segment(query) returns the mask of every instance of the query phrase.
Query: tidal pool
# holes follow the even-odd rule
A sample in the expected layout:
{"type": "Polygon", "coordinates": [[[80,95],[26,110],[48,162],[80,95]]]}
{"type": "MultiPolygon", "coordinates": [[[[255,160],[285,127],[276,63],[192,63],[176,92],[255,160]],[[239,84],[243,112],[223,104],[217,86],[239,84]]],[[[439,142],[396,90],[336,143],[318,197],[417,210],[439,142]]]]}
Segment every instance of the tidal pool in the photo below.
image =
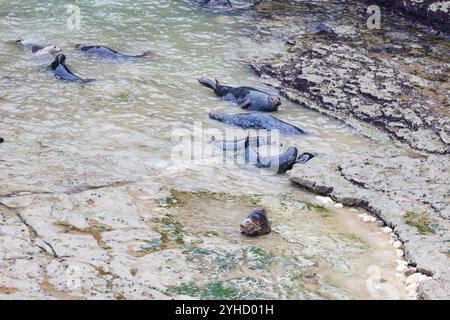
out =
{"type": "MultiPolygon", "coordinates": [[[[247,166],[210,161],[193,163],[174,160],[173,152],[179,141],[173,138],[177,130],[192,130],[199,126],[224,132],[227,126],[208,119],[208,112],[243,112],[231,104],[217,99],[210,91],[200,86],[196,79],[204,74],[228,84],[252,86],[276,94],[277,90],[262,83],[245,62],[254,56],[274,53],[282,43],[276,43],[266,53],[254,39],[255,19],[251,12],[227,13],[203,8],[190,1],[56,1],[49,3],[27,0],[19,3],[5,2],[0,3],[0,136],[6,140],[0,147],[0,215],[1,259],[0,298],[99,298],[138,299],[184,297],[207,299],[226,298],[322,299],[405,298],[402,285],[395,272],[397,258],[388,238],[377,226],[359,221],[355,211],[322,206],[311,195],[291,185],[285,175],[268,175],[247,166]],[[12,44],[18,38],[59,46],[67,56],[67,66],[82,77],[98,79],[95,83],[83,85],[56,80],[45,68],[52,59],[38,58],[12,44]],[[137,61],[114,62],[88,58],[74,49],[76,43],[102,44],[132,55],[151,49],[151,56],[137,61]],[[274,232],[261,238],[245,238],[239,234],[239,222],[256,207],[268,208],[274,232]],[[69,4],[79,5],[81,17],[80,29],[70,29],[67,24],[69,4]]],[[[301,150],[328,157],[339,152],[351,152],[370,146],[371,142],[341,123],[284,100],[276,116],[313,134],[306,137],[281,137],[282,147],[295,146],[301,150]]]]}

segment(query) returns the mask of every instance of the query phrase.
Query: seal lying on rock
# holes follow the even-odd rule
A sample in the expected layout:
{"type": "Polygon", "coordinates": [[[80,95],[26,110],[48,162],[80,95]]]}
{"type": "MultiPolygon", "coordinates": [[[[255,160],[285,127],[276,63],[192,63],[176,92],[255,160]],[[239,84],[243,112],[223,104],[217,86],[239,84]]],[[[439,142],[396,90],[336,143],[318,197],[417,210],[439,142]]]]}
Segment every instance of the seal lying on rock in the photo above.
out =
{"type": "Polygon", "coordinates": [[[0,144],[4,142],[4,138],[1,138],[0,136],[0,144]]]}
{"type": "Polygon", "coordinates": [[[247,218],[243,220],[240,226],[241,233],[250,236],[259,236],[267,234],[271,232],[269,221],[267,217],[267,212],[263,208],[258,210],[254,210],[247,218]]]}
{"type": "Polygon", "coordinates": [[[30,41],[20,39],[16,41],[15,42],[17,46],[30,50],[33,53],[37,55],[52,55],[52,54],[61,52],[63,50],[58,47],[54,45],[43,46],[35,44],[30,41]]]}
{"type": "Polygon", "coordinates": [[[209,113],[209,118],[232,125],[240,127],[244,129],[255,129],[278,130],[281,134],[290,135],[300,135],[307,134],[303,130],[299,128],[288,123],[278,119],[272,116],[255,112],[250,113],[244,113],[232,115],[233,114],[217,113],[209,113]]]}
{"type": "Polygon", "coordinates": [[[110,48],[104,46],[96,45],[92,45],[76,44],[75,48],[90,55],[108,59],[130,59],[139,58],[147,56],[150,52],[146,51],[141,54],[137,55],[129,55],[118,52],[110,48]]]}
{"type": "Polygon", "coordinates": [[[54,74],[56,78],[63,80],[78,82],[85,83],[95,81],[95,79],[83,79],[76,75],[71,72],[64,63],[67,57],[63,54],[58,54],[55,59],[49,67],[49,68],[54,74]]]}
{"type": "Polygon", "coordinates": [[[279,106],[281,105],[281,101],[279,97],[276,97],[262,91],[253,88],[245,87],[234,87],[222,85],[216,80],[215,82],[205,77],[197,79],[201,84],[213,90],[216,95],[227,101],[237,103],[239,107],[251,110],[270,112],[277,111],[279,106]]]}

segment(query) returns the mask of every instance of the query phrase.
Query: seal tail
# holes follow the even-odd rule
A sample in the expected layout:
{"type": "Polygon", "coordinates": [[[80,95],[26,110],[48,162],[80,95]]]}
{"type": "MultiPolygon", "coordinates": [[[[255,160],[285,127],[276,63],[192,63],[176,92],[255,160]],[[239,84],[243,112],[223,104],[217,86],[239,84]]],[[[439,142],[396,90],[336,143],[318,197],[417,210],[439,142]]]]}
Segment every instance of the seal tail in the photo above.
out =
{"type": "Polygon", "coordinates": [[[95,79],[80,79],[79,82],[82,83],[87,83],[94,82],[97,80],[95,79]]]}
{"type": "Polygon", "coordinates": [[[153,52],[150,50],[145,50],[142,54],[131,56],[134,58],[140,58],[148,56],[153,52]]]}
{"type": "Polygon", "coordinates": [[[217,90],[219,85],[220,85],[218,81],[214,82],[214,81],[210,79],[205,77],[202,77],[197,79],[199,83],[209,88],[210,88],[215,91],[217,90]]]}

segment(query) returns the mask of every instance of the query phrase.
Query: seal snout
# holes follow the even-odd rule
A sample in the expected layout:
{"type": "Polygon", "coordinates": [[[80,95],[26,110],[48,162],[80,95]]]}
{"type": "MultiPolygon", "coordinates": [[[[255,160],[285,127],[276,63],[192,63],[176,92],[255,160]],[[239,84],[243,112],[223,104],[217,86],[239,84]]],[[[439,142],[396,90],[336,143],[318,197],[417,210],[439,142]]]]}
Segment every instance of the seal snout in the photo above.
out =
{"type": "Polygon", "coordinates": [[[270,95],[272,96],[269,96],[269,100],[272,106],[275,107],[279,107],[281,104],[281,99],[278,97],[274,96],[270,95]]]}
{"type": "Polygon", "coordinates": [[[62,49],[54,45],[51,45],[46,48],[48,48],[48,52],[51,53],[58,53],[62,52],[62,49]]]}

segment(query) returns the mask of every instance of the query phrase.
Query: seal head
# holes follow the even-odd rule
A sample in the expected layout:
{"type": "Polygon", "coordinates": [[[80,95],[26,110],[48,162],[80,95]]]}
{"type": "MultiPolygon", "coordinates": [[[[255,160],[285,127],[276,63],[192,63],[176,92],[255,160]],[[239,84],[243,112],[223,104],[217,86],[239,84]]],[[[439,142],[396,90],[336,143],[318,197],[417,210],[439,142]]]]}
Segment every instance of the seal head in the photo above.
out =
{"type": "Polygon", "coordinates": [[[259,236],[267,234],[271,232],[270,224],[267,217],[267,213],[265,209],[258,209],[253,211],[248,217],[243,220],[240,226],[241,233],[250,236],[259,236]]]}

